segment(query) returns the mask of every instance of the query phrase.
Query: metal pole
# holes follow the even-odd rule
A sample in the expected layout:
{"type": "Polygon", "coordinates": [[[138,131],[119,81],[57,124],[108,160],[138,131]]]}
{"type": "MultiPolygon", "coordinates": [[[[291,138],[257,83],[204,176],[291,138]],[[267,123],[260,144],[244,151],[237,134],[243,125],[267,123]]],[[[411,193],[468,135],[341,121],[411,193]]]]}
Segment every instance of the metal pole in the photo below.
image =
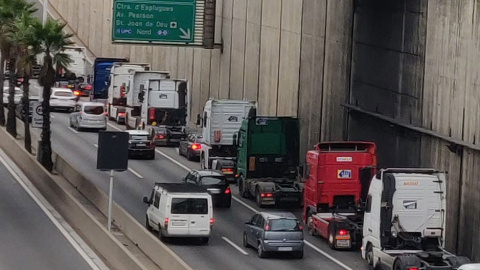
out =
{"type": "Polygon", "coordinates": [[[44,26],[47,20],[48,12],[49,4],[49,0],[44,0],[43,3],[43,24],[44,26]]]}
{"type": "Polygon", "coordinates": [[[113,176],[114,170],[111,170],[110,173],[110,178],[109,195],[108,213],[108,230],[111,231],[111,222],[112,212],[113,194],[113,176]]]}

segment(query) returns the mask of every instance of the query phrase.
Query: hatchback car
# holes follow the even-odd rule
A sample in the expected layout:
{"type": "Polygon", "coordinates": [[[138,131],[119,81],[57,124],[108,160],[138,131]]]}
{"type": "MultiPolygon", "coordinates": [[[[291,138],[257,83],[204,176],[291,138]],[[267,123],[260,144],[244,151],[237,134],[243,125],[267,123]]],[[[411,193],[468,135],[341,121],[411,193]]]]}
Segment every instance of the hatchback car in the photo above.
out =
{"type": "Polygon", "coordinates": [[[184,156],[189,160],[198,159],[200,156],[201,148],[201,144],[203,141],[203,137],[200,135],[196,135],[198,134],[190,133],[192,134],[188,134],[186,139],[180,141],[179,146],[179,155],[184,156]]]}
{"type": "MultiPolygon", "coordinates": [[[[21,100],[23,95],[23,91],[18,87],[15,87],[14,102],[14,104],[19,104],[21,100]]],[[[8,87],[4,87],[3,94],[3,102],[4,104],[8,104],[9,91],[9,87],[7,86],[8,87]]]]}
{"type": "Polygon", "coordinates": [[[231,190],[228,182],[224,175],[220,172],[211,170],[193,170],[182,180],[188,184],[199,186],[206,188],[208,192],[212,197],[212,200],[215,206],[219,206],[229,208],[231,205],[231,190]]]}
{"type": "Polygon", "coordinates": [[[285,252],[292,253],[299,259],[303,258],[304,239],[302,225],[301,227],[300,222],[292,213],[286,212],[260,212],[252,216],[250,221],[246,222],[243,235],[243,245],[246,247],[252,246],[257,248],[259,258],[265,258],[269,252],[285,252]]]}
{"type": "Polygon", "coordinates": [[[129,143],[128,147],[129,151],[129,158],[140,158],[155,159],[155,148],[154,135],[144,130],[128,130],[126,131],[129,135],[129,143]]]}
{"type": "Polygon", "coordinates": [[[68,89],[62,88],[52,88],[52,92],[50,98],[50,106],[52,110],[62,110],[73,111],[74,108],[76,104],[77,98],[73,93],[73,91],[68,89]]]}
{"type": "Polygon", "coordinates": [[[70,127],[74,127],[78,130],[86,128],[90,129],[94,129],[107,130],[107,121],[106,116],[104,112],[105,108],[103,103],[93,102],[86,102],[84,103],[78,103],[75,107],[73,113],[71,113],[69,119],[69,123],[70,127]]]}

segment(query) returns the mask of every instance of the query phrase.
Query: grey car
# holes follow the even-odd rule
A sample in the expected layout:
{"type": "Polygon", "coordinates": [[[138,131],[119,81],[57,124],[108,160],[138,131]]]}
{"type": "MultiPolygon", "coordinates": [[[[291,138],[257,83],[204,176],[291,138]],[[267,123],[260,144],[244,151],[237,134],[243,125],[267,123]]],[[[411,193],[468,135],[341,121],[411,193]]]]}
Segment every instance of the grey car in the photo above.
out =
{"type": "Polygon", "coordinates": [[[243,245],[246,247],[252,246],[257,249],[259,258],[265,258],[269,252],[284,252],[293,253],[297,259],[303,258],[304,239],[302,225],[301,227],[300,222],[291,212],[259,212],[252,217],[250,221],[246,222],[243,235],[243,245]]]}
{"type": "Polygon", "coordinates": [[[203,141],[203,137],[200,135],[196,135],[198,134],[190,133],[192,134],[188,134],[186,139],[180,141],[179,146],[179,155],[183,155],[183,156],[187,157],[188,160],[199,159],[201,150],[201,145],[203,141]]]}

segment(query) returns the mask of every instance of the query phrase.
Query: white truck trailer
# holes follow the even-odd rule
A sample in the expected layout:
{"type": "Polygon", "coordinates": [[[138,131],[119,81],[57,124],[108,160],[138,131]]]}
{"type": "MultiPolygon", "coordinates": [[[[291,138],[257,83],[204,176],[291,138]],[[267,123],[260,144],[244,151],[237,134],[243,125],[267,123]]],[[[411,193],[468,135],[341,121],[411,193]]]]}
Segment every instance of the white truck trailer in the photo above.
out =
{"type": "Polygon", "coordinates": [[[143,84],[139,84],[139,92],[136,99],[129,99],[133,102],[138,101],[141,107],[128,107],[126,122],[127,129],[148,129],[153,128],[156,133],[156,145],[177,145],[186,135],[186,128],[187,118],[189,114],[189,101],[190,97],[188,89],[188,84],[187,80],[173,79],[162,78],[164,79],[149,79],[143,84]]]}
{"type": "Polygon", "coordinates": [[[128,85],[132,72],[137,71],[150,71],[150,64],[134,63],[127,63],[117,62],[119,63],[114,63],[111,69],[108,88],[107,111],[109,119],[116,121],[118,123],[125,123],[125,115],[127,103],[127,92],[129,92],[128,85]]]}
{"type": "Polygon", "coordinates": [[[251,116],[255,116],[256,112],[256,101],[232,100],[220,100],[210,99],[205,103],[203,114],[197,116],[197,125],[201,125],[204,143],[201,144],[200,162],[202,169],[212,169],[212,163],[216,160],[229,160],[236,161],[237,150],[234,142],[234,138],[239,131],[243,120],[251,116]]]}
{"type": "Polygon", "coordinates": [[[370,185],[364,217],[362,249],[362,257],[367,261],[371,268],[380,269],[407,270],[456,270],[463,264],[468,263],[469,259],[465,257],[455,256],[444,249],[446,202],[445,186],[446,177],[444,173],[431,169],[382,169],[373,178],[370,185]]]}

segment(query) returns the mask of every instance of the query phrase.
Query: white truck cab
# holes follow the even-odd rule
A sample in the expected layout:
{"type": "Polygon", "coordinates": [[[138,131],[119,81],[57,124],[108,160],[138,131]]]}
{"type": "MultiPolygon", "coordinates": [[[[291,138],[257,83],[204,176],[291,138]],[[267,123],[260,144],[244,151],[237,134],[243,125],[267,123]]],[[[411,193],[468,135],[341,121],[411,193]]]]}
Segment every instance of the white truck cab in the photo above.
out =
{"type": "Polygon", "coordinates": [[[144,197],[144,203],[148,204],[148,208],[146,214],[146,226],[148,230],[153,230],[158,231],[160,236],[163,240],[168,237],[199,237],[205,245],[209,240],[213,223],[213,209],[211,196],[205,188],[192,185],[173,183],[156,183],[152,191],[150,198],[144,197]]]}
{"type": "Polygon", "coordinates": [[[461,265],[468,262],[468,258],[456,256],[443,250],[446,206],[445,182],[446,178],[444,173],[431,169],[382,169],[372,179],[368,193],[366,209],[364,215],[362,250],[362,256],[372,267],[377,268],[381,266],[388,269],[402,270],[421,269],[441,269],[452,270],[457,269],[461,265]]]}

